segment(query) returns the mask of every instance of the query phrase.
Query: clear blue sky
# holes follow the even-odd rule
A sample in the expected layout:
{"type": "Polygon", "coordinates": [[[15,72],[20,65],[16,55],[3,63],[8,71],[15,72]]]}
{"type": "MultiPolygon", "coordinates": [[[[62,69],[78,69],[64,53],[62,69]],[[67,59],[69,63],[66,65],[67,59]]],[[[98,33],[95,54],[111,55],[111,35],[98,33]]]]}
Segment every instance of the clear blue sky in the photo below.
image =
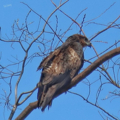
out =
{"type": "MultiPolygon", "coordinates": [[[[99,113],[104,114],[100,110],[91,105],[87,103],[81,98],[72,94],[69,93],[61,95],[53,101],[52,107],[48,110],[46,109],[43,113],[38,109],[34,110],[26,119],[27,120],[85,120],[102,120],[102,119],[99,113]]],[[[105,24],[109,24],[117,18],[120,13],[120,0],[80,0],[69,0],[61,9],[70,16],[74,19],[83,9],[87,8],[87,10],[83,12],[77,20],[80,24],[82,20],[85,13],[86,15],[85,21],[91,20],[91,19],[95,18],[105,11],[109,6],[115,2],[115,5],[104,14],[93,22],[105,24]]],[[[7,36],[12,39],[12,31],[11,27],[15,20],[19,20],[19,25],[22,25],[29,10],[29,8],[20,2],[23,2],[19,0],[0,0],[0,17],[1,37],[6,40],[7,36]]],[[[20,83],[18,92],[19,94],[23,92],[29,91],[35,87],[39,80],[40,75],[40,71],[36,72],[38,66],[42,59],[42,56],[33,60],[26,66],[25,71],[20,83]]],[[[24,56],[24,52],[20,47],[19,45],[14,44],[12,49],[10,43],[6,44],[7,43],[0,42],[0,64],[5,65],[9,64],[9,60],[16,62],[12,56],[16,56],[20,60],[22,60],[24,56]]],[[[93,44],[99,53],[114,43],[114,41],[120,39],[120,32],[113,29],[109,30],[96,38],[96,39],[92,41],[101,41],[108,42],[108,44],[104,44],[98,43],[93,42],[93,44]]],[[[40,0],[23,0],[27,4],[35,11],[40,14],[46,19],[55,8],[52,3],[48,0],[38,1],[40,0]]],[[[56,21],[56,14],[58,17],[58,29],[61,29],[61,33],[68,28],[72,21],[67,18],[61,12],[56,12],[49,21],[51,26],[55,29],[56,21]]],[[[109,100],[102,101],[104,100],[99,101],[99,105],[107,110],[112,114],[116,116],[120,116],[120,112],[118,111],[120,107],[117,103],[118,99],[112,102],[109,100]],[[109,106],[112,104],[112,107],[109,106]]],[[[92,24],[87,25],[83,28],[87,37],[90,38],[96,33],[106,27],[92,24]]],[[[37,100],[37,91],[35,91],[33,95],[22,105],[18,107],[13,119],[15,119],[28,104],[37,100]]],[[[78,93],[86,97],[88,94],[88,87],[82,82],[76,86],[71,89],[71,91],[78,93]]],[[[3,103],[0,107],[0,120],[7,120],[11,110],[5,108],[3,103]]],[[[33,31],[35,30],[38,24],[39,19],[35,14],[31,13],[28,23],[34,21],[33,25],[31,25],[30,30],[33,31]]],[[[92,102],[94,102],[96,98],[96,92],[100,84],[100,82],[96,82],[91,89],[91,95],[89,99],[92,102]]],[[[104,99],[109,93],[111,91],[115,89],[112,85],[108,85],[106,89],[105,85],[100,99],[104,99]]],[[[4,94],[3,90],[5,90],[8,95],[9,93],[9,88],[7,84],[2,80],[0,80],[0,94],[4,94]]],[[[16,76],[12,81],[12,85],[11,104],[14,105],[14,94],[15,84],[18,78],[16,76]]],[[[66,37],[79,32],[78,26],[73,25],[72,30],[68,32],[65,36],[66,37]]],[[[85,52],[85,59],[90,58],[95,55],[92,49],[88,48],[85,52]]],[[[90,76],[87,77],[91,83],[99,78],[98,74],[96,75],[94,71],[90,76]]],[[[29,56],[34,52],[39,52],[38,45],[36,44],[30,49],[29,56]]],[[[59,4],[59,0],[57,2],[54,0],[57,5],[59,4]]],[[[12,70],[16,70],[18,68],[12,68],[12,70]]],[[[49,35],[44,36],[48,39],[49,35]]],[[[43,22],[41,22],[41,27],[43,26],[43,22]]],[[[83,67],[85,68],[88,63],[83,67]]],[[[46,29],[50,30],[48,27],[46,29]]],[[[64,37],[63,41],[66,39],[64,37]]],[[[4,101],[2,99],[2,104],[4,101]]],[[[117,22],[120,23],[120,20],[117,22]]],[[[1,102],[1,98],[0,101],[1,102]]]]}

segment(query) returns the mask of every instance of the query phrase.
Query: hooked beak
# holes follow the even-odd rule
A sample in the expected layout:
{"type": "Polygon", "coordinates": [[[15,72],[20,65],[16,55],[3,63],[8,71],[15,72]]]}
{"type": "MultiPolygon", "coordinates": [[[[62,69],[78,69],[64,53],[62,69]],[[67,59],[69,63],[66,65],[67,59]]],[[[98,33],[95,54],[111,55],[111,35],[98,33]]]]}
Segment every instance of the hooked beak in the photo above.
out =
{"type": "Polygon", "coordinates": [[[89,45],[90,49],[92,45],[90,41],[89,40],[86,44],[87,44],[88,47],[89,45]]]}

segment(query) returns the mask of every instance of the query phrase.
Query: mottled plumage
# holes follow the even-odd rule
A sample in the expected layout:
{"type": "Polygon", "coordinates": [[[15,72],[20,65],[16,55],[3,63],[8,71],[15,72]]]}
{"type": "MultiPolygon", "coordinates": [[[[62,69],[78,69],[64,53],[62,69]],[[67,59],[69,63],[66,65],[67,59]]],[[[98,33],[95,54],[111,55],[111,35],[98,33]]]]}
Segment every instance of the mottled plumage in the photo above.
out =
{"type": "Polygon", "coordinates": [[[84,56],[83,51],[83,47],[87,46],[91,46],[91,44],[86,37],[78,34],[77,34],[70,36],[66,41],[65,43],[64,43],[58,48],[43,60],[39,66],[37,70],[42,69],[42,72],[39,85],[38,92],[38,97],[37,95],[38,101],[38,107],[41,107],[42,112],[46,107],[47,105],[50,106],[52,102],[52,101],[56,96],[59,91],[67,86],[71,81],[74,76],[78,74],[79,70],[82,68],[84,61],[83,63],[84,56]]]}

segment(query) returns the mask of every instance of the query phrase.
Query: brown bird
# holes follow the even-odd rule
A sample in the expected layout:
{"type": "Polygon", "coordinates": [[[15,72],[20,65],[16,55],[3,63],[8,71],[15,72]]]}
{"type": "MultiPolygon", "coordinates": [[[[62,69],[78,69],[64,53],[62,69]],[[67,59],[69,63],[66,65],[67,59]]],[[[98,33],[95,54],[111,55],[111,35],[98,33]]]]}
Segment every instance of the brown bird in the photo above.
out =
{"type": "Polygon", "coordinates": [[[43,112],[47,105],[50,106],[51,106],[52,101],[58,94],[61,89],[63,89],[68,86],[74,76],[75,77],[78,73],[79,71],[82,67],[84,62],[84,58],[83,47],[88,46],[90,47],[91,45],[90,41],[84,36],[77,34],[73,34],[75,35],[70,36],[63,44],[54,51],[52,52],[45,58],[43,60],[40,64],[37,70],[42,69],[42,72],[39,84],[37,99],[38,99],[38,107],[41,107],[41,109],[43,112]]]}

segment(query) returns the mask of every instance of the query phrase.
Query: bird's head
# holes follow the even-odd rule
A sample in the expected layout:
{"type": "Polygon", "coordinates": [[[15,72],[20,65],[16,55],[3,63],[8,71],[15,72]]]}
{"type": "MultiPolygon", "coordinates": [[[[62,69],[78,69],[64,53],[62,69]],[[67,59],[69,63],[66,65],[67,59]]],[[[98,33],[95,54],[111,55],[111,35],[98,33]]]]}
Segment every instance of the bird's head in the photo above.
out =
{"type": "Polygon", "coordinates": [[[65,44],[67,44],[72,43],[76,41],[76,42],[80,42],[82,46],[83,47],[87,46],[91,47],[91,44],[87,37],[79,34],[75,34],[71,36],[66,40],[65,44]]]}
{"type": "Polygon", "coordinates": [[[87,46],[91,47],[91,43],[90,42],[86,36],[84,36],[77,34],[77,35],[79,39],[79,41],[83,47],[87,46]]]}

